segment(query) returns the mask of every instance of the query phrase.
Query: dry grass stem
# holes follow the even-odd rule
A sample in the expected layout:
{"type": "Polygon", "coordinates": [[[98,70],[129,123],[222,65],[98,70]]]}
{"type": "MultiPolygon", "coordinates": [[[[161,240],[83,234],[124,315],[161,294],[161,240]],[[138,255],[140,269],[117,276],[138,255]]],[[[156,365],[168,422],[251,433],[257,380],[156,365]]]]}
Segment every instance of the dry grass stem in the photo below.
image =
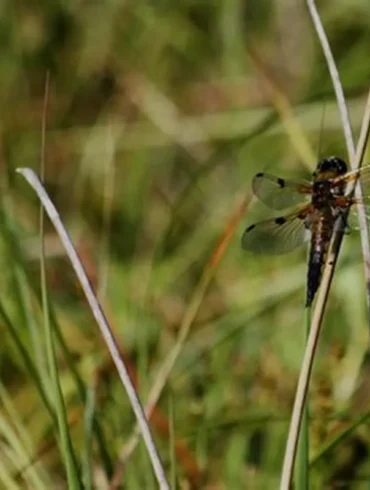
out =
{"type": "MultiPolygon", "coordinates": [[[[355,150],[354,140],[350,120],[349,113],[338,71],[335,62],[328,40],[318,12],[314,0],[307,0],[307,5],[323,51],[328,67],[336,97],[345,139],[350,163],[353,170],[359,169],[362,159],[355,150]]],[[[365,276],[367,288],[367,302],[369,329],[370,327],[370,240],[365,209],[361,203],[363,199],[361,187],[355,185],[355,196],[359,203],[357,206],[363,258],[365,276]]],[[[361,149],[361,138],[364,128],[366,132],[366,124],[362,123],[359,144],[361,149]]],[[[365,140],[368,135],[365,133],[365,140]]]]}
{"type": "Polygon", "coordinates": [[[169,487],[158,452],[154,443],[144,412],[134,388],[125,365],[119,353],[119,349],[111,329],[106,319],[104,312],[93,291],[91,285],[75,248],[61,220],[57,211],[36,174],[30,168],[21,168],[17,170],[27,181],[36,192],[43,206],[54,226],[59,236],[69,258],[98,325],[101,333],[106,343],[121,380],[125,388],[138,423],[159,485],[162,490],[168,490],[169,487]]]}
{"type": "MultiPolygon", "coordinates": [[[[298,382],[287,442],[283,466],[280,488],[282,490],[289,490],[291,482],[298,440],[304,406],[307,394],[313,362],[327,300],[339,251],[343,236],[343,232],[339,228],[340,222],[339,220],[333,235],[330,246],[317,299],[303,361],[298,382]]],[[[370,91],[366,107],[359,142],[356,153],[355,165],[360,166],[365,151],[370,124],[370,91]]],[[[353,193],[357,182],[355,180],[349,183],[348,193],[353,193]]]]}
{"type": "MultiPolygon", "coordinates": [[[[309,335],[298,383],[289,431],[283,466],[280,486],[280,490],[289,490],[291,483],[300,429],[313,363],[331,283],[344,233],[340,228],[342,218],[339,217],[333,234],[317,300],[313,316],[309,335]]],[[[369,131],[370,117],[370,91],[363,119],[357,150],[355,151],[347,107],[335,62],[331,52],[330,46],[313,0],[306,0],[325,55],[331,76],[337,99],[351,165],[354,170],[360,168],[365,150],[369,131]]],[[[369,238],[366,223],[365,209],[360,205],[358,210],[361,233],[361,238],[367,285],[367,300],[369,309],[369,289],[370,274],[369,270],[370,260],[369,238]]],[[[353,180],[348,185],[346,193],[350,195],[356,194],[356,198],[362,200],[362,193],[360,187],[356,185],[357,180],[353,180]]]]}
{"type": "Polygon", "coordinates": [[[307,0],[307,4],[313,24],[315,28],[328,66],[334,89],[341,118],[341,121],[347,147],[349,158],[352,164],[355,156],[355,147],[353,138],[348,110],[339,75],[326,33],[323,26],[318,12],[314,0],[307,0]]]}

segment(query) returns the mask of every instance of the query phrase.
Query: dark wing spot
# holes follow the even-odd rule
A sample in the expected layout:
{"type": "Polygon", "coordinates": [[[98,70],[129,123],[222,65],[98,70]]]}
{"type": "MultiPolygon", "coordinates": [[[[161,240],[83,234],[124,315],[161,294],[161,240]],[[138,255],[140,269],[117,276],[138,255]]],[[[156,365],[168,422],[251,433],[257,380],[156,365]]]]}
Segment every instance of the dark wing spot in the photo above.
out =
{"type": "Polygon", "coordinates": [[[279,178],[278,177],[277,182],[280,187],[280,188],[284,188],[285,186],[285,180],[281,178],[279,178]]]}
{"type": "Polygon", "coordinates": [[[246,228],[245,232],[248,232],[254,229],[256,225],[254,224],[250,225],[250,226],[246,228]]]}
{"type": "Polygon", "coordinates": [[[261,173],[257,173],[255,177],[258,178],[262,178],[264,175],[264,173],[260,172],[261,173]]]}
{"type": "Polygon", "coordinates": [[[284,225],[282,224],[286,223],[286,219],[283,217],[278,217],[275,219],[275,223],[279,225],[284,225]]]}

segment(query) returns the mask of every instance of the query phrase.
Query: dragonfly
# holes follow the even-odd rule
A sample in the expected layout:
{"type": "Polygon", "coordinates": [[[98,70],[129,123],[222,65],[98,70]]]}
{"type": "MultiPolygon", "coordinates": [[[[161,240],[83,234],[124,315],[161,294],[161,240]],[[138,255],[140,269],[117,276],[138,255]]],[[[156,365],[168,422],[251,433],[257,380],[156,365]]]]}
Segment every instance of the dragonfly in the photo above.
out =
{"type": "Polygon", "coordinates": [[[280,210],[294,207],[293,211],[288,212],[284,215],[258,222],[247,227],[242,236],[242,248],[259,254],[281,254],[289,252],[310,241],[306,293],[306,308],[311,306],[320,284],[323,266],[326,260],[329,245],[337,218],[341,215],[343,219],[342,223],[344,232],[349,229],[345,217],[349,209],[353,204],[359,202],[355,198],[346,194],[346,188],[349,181],[356,180],[362,184],[370,183],[370,165],[354,171],[348,171],[347,165],[340,157],[332,156],[319,161],[310,181],[302,179],[284,179],[268,173],[259,173],[255,175],[252,184],[253,193],[268,207],[280,210]]]}

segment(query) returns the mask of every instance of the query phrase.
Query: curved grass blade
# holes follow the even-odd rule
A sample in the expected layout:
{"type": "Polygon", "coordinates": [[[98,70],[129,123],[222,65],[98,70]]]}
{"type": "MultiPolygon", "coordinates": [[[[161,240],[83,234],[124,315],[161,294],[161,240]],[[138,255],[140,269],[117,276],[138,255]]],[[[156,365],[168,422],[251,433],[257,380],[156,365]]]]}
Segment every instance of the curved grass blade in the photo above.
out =
{"type": "Polygon", "coordinates": [[[50,199],[36,174],[29,168],[21,168],[16,171],[22,175],[36,192],[53,224],[56,229],[81,285],[96,321],[114,362],[123,385],[124,385],[132,407],[137,419],[158,482],[162,490],[168,490],[169,486],[155,445],[142,407],[134,388],[125,365],[120,355],[118,347],[112,331],[107,321],[101,306],[96,297],[74,246],[63,224],[55,207],[50,199]]]}

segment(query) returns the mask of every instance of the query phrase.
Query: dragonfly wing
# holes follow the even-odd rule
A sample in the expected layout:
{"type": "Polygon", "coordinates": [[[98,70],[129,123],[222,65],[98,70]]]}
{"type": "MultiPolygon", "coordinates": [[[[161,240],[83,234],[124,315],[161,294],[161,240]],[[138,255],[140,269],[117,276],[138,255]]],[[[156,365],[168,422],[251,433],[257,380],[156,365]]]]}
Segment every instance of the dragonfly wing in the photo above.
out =
{"type": "Polygon", "coordinates": [[[282,209],[294,206],[302,203],[312,191],[312,186],[311,182],[304,180],[299,180],[285,179],[266,173],[259,173],[255,175],[252,184],[252,188],[255,195],[267,206],[274,209],[282,209]]]}
{"type": "Polygon", "coordinates": [[[363,208],[367,222],[367,227],[370,227],[370,164],[357,170],[349,172],[334,179],[333,180],[334,185],[340,183],[347,183],[355,179],[361,185],[362,193],[362,199],[352,198],[338,198],[339,204],[342,199],[347,204],[341,207],[345,208],[350,205],[350,211],[347,220],[346,227],[348,231],[355,230],[360,230],[358,219],[358,205],[363,208]]]}
{"type": "Polygon", "coordinates": [[[347,183],[356,179],[361,185],[363,192],[364,200],[370,201],[370,165],[359,168],[361,169],[348,172],[333,179],[332,179],[334,184],[341,183],[347,183]]]}
{"type": "Polygon", "coordinates": [[[279,217],[259,222],[248,227],[244,232],[242,238],[242,248],[260,254],[282,254],[287,253],[302,245],[310,239],[311,234],[306,222],[307,213],[304,210],[299,213],[293,213],[283,217],[279,217]]]}
{"type": "MultiPolygon", "coordinates": [[[[362,227],[359,226],[358,213],[358,209],[356,204],[353,204],[350,209],[349,214],[347,218],[346,225],[347,230],[349,231],[354,230],[352,231],[360,230],[362,227]]],[[[366,225],[368,229],[370,226],[370,204],[362,203],[360,205],[362,208],[364,212],[366,220],[366,225]]]]}
{"type": "Polygon", "coordinates": [[[365,166],[360,169],[359,172],[358,182],[360,183],[362,191],[364,205],[370,206],[370,166],[365,166]]]}

